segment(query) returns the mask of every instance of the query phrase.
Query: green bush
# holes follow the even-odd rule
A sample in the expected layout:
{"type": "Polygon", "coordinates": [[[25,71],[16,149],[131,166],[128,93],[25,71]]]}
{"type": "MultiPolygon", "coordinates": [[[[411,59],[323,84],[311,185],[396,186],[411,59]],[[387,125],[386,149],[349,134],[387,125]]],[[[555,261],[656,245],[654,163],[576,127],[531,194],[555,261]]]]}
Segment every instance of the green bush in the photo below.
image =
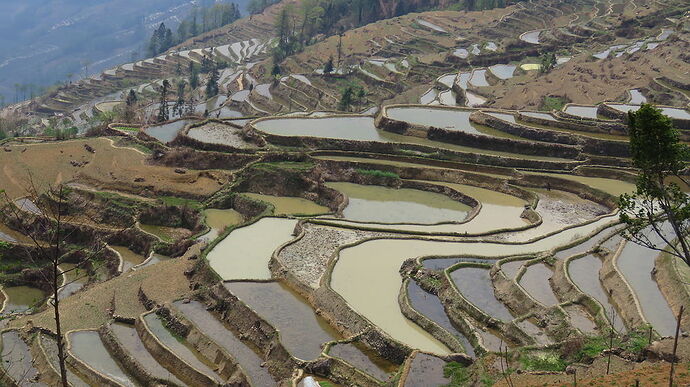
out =
{"type": "Polygon", "coordinates": [[[540,353],[542,354],[529,355],[525,354],[521,355],[520,360],[523,369],[530,371],[563,371],[566,367],[566,362],[554,353],[540,353]]]}
{"type": "Polygon", "coordinates": [[[443,376],[448,379],[450,379],[450,383],[447,384],[446,387],[455,387],[466,386],[468,383],[470,378],[470,374],[465,366],[459,363],[455,362],[448,362],[444,367],[443,372],[443,376]]]}
{"type": "Polygon", "coordinates": [[[360,174],[365,175],[376,177],[385,178],[391,178],[398,179],[401,177],[397,174],[392,172],[377,170],[373,170],[357,169],[356,172],[360,174]]]}

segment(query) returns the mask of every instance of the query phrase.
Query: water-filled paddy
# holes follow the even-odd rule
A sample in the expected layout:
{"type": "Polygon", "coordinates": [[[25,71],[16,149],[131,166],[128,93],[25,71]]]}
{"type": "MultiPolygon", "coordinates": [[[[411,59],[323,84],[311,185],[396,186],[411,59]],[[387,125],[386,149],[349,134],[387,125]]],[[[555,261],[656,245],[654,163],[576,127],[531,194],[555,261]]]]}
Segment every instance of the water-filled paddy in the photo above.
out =
{"type": "Polygon", "coordinates": [[[278,218],[263,218],[255,223],[232,231],[227,237],[220,242],[208,253],[207,258],[211,267],[223,280],[242,279],[270,279],[271,275],[268,264],[274,251],[281,245],[294,238],[292,234],[298,220],[278,218]]]}
{"type": "Polygon", "coordinates": [[[440,128],[453,131],[460,131],[472,134],[483,135],[506,138],[515,138],[504,132],[473,124],[470,120],[470,116],[473,112],[472,110],[411,107],[402,107],[400,108],[388,108],[386,112],[388,116],[393,119],[423,126],[440,128]]]}
{"type": "Polygon", "coordinates": [[[591,319],[584,309],[576,304],[572,304],[564,307],[564,309],[568,315],[570,321],[573,326],[578,329],[582,332],[586,334],[591,334],[596,332],[596,325],[591,319]]]}
{"type": "Polygon", "coordinates": [[[490,276],[488,268],[472,267],[462,267],[450,273],[452,279],[461,294],[471,303],[490,316],[505,322],[512,320],[513,316],[503,303],[496,298],[490,276]]]}
{"type": "Polygon", "coordinates": [[[447,348],[402,315],[397,302],[402,282],[399,272],[400,266],[406,259],[430,255],[449,256],[467,255],[479,257],[492,257],[543,252],[586,235],[615,219],[607,217],[586,225],[571,228],[530,243],[514,244],[507,244],[483,242],[452,242],[428,240],[402,239],[384,239],[374,240],[341,250],[337,263],[333,269],[331,287],[342,296],[349,306],[396,339],[413,347],[430,351],[443,353],[447,352],[447,348]]]}
{"type": "MultiPolygon", "coordinates": [[[[687,120],[690,120],[690,114],[687,110],[679,108],[661,107],[662,113],[672,118],[687,120]]],[[[641,106],[637,105],[611,104],[607,105],[611,107],[622,112],[637,111],[641,106]]]]}
{"type": "Polygon", "coordinates": [[[370,185],[361,185],[343,182],[333,182],[326,185],[347,195],[349,202],[343,213],[345,218],[351,221],[385,223],[391,224],[398,223],[431,224],[445,222],[462,222],[472,208],[443,194],[411,189],[399,189],[370,185]]]}
{"type": "Polygon", "coordinates": [[[588,106],[570,105],[565,108],[564,112],[572,115],[584,118],[593,119],[597,119],[598,117],[597,110],[597,106],[588,106]]]}
{"type": "Polygon", "coordinates": [[[138,385],[123,369],[109,353],[103,344],[97,332],[93,331],[77,331],[69,334],[68,338],[70,346],[70,351],[75,357],[96,370],[104,374],[109,378],[125,386],[129,386],[133,387],[138,385]]]}
{"type": "Polygon", "coordinates": [[[121,246],[109,246],[119,254],[122,259],[122,272],[128,271],[134,267],[143,263],[146,259],[144,256],[140,255],[125,247],[121,246]]]}
{"type": "Polygon", "coordinates": [[[526,267],[526,270],[520,279],[519,283],[532,297],[546,306],[551,306],[559,303],[549,283],[549,280],[553,274],[552,270],[542,263],[538,263],[526,267]]]}
{"type": "Polygon", "coordinates": [[[625,193],[629,193],[634,192],[636,188],[634,184],[619,180],[596,177],[590,177],[575,175],[554,173],[532,172],[524,172],[529,174],[550,176],[578,182],[607,193],[616,197],[617,197],[625,193]]]}
{"type": "MultiPolygon", "coordinates": [[[[652,274],[654,267],[655,260],[659,254],[658,252],[631,242],[626,242],[616,262],[618,268],[630,285],[638,300],[645,318],[659,334],[666,336],[674,335],[676,319],[668,303],[662,294],[652,274]]],[[[649,235],[651,241],[659,246],[663,243],[656,235],[649,235]]]]}
{"type": "Polygon", "coordinates": [[[486,87],[490,86],[490,85],[486,79],[486,69],[481,69],[483,70],[474,70],[469,81],[470,84],[477,87],[486,87]]]}
{"type": "MultiPolygon", "coordinates": [[[[363,141],[371,141],[391,143],[413,144],[454,151],[526,159],[559,161],[568,160],[558,158],[532,155],[528,156],[505,152],[474,148],[431,140],[419,137],[401,135],[377,129],[374,125],[374,117],[366,116],[352,116],[347,117],[295,118],[279,118],[259,121],[254,124],[258,130],[271,134],[285,136],[300,136],[363,141]]],[[[482,130],[484,134],[507,137],[509,134],[488,128],[473,126],[478,130],[482,130]]]]}
{"type": "Polygon", "coordinates": [[[204,213],[206,217],[206,223],[210,229],[207,233],[202,236],[202,238],[208,241],[214,240],[216,238],[228,227],[238,225],[243,222],[244,218],[240,213],[233,209],[205,209],[204,213]]]}
{"type": "Polygon", "coordinates": [[[489,69],[493,75],[502,80],[509,79],[513,77],[516,67],[518,67],[514,65],[499,64],[489,67],[489,69]]]}
{"type": "Polygon", "coordinates": [[[420,313],[436,323],[447,331],[459,340],[468,355],[474,357],[475,355],[473,348],[466,336],[457,330],[450,320],[446,313],[443,305],[437,296],[426,292],[414,281],[408,281],[407,292],[408,298],[412,307],[420,313]]]}
{"type": "Polygon", "coordinates": [[[253,146],[244,140],[241,129],[236,128],[232,126],[222,124],[214,122],[210,122],[204,125],[191,128],[186,135],[191,138],[205,143],[225,145],[237,148],[251,148],[253,146]]]}
{"type": "Polygon", "coordinates": [[[35,386],[46,386],[42,383],[32,382],[40,376],[38,370],[34,367],[31,353],[28,346],[16,331],[7,331],[2,334],[2,366],[7,375],[20,386],[24,387],[35,386]]]}
{"type": "Polygon", "coordinates": [[[280,216],[283,215],[312,215],[323,214],[331,212],[329,208],[318,204],[312,201],[303,198],[295,197],[284,197],[251,193],[243,193],[243,195],[253,199],[270,203],[274,206],[274,215],[280,216]]]}
{"type": "Polygon", "coordinates": [[[150,330],[160,341],[164,345],[177,356],[199,371],[220,383],[224,382],[220,378],[214,371],[215,366],[205,358],[185,340],[180,340],[173,335],[164,325],[162,321],[156,314],[150,313],[143,317],[145,324],[150,330]]]}
{"type": "Polygon", "coordinates": [[[364,371],[382,381],[386,381],[390,375],[398,370],[399,366],[384,359],[377,355],[376,352],[370,349],[358,342],[352,343],[342,343],[331,346],[328,352],[330,356],[339,358],[349,363],[359,369],[364,371]]]}
{"type": "Polygon", "coordinates": [[[524,111],[519,112],[523,115],[530,117],[543,119],[551,121],[557,121],[557,119],[550,114],[548,113],[532,112],[524,111]]]}
{"type": "Polygon", "coordinates": [[[196,301],[186,302],[178,301],[173,304],[176,309],[183,313],[185,317],[195,324],[203,333],[227,351],[247,374],[251,385],[260,386],[268,386],[276,383],[266,368],[262,367],[263,359],[255,352],[241,341],[207,310],[204,305],[196,301]]]}
{"type": "Polygon", "coordinates": [[[534,31],[529,31],[522,34],[521,34],[519,38],[524,41],[531,44],[540,44],[539,39],[541,32],[541,30],[536,30],[534,31]]]}
{"type": "Polygon", "coordinates": [[[40,306],[44,301],[46,295],[42,290],[27,286],[16,286],[12,287],[6,287],[2,289],[7,296],[2,310],[2,314],[21,313],[27,312],[29,309],[40,306]]]}
{"type": "Polygon", "coordinates": [[[404,387],[427,386],[437,386],[446,385],[451,381],[444,377],[443,367],[445,366],[446,362],[437,357],[422,353],[417,353],[414,358],[410,367],[410,369],[405,381],[404,387]]]}
{"type": "Polygon", "coordinates": [[[292,355],[304,360],[316,359],[321,353],[321,345],[326,342],[340,339],[340,337],[328,323],[315,313],[311,306],[300,296],[281,283],[275,282],[260,283],[244,282],[223,283],[227,289],[245,303],[281,333],[281,341],[292,355]]]}
{"type": "Polygon", "coordinates": [[[62,263],[59,267],[63,274],[65,284],[61,287],[57,297],[61,300],[77,292],[85,285],[88,280],[88,276],[85,270],[81,268],[77,268],[77,265],[68,263],[62,263]]]}
{"type": "Polygon", "coordinates": [[[149,352],[145,347],[134,326],[121,323],[115,323],[110,326],[111,330],[118,341],[124,348],[126,352],[132,356],[140,364],[153,376],[160,379],[169,381],[178,385],[182,385],[181,381],[161,365],[149,352]]]}

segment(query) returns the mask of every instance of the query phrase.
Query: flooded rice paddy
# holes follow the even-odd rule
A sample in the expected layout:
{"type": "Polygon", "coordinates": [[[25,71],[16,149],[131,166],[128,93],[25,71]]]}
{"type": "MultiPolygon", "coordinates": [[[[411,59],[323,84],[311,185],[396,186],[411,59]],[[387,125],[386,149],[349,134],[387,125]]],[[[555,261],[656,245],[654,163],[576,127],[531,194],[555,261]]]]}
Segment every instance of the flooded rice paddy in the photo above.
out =
{"type": "Polygon", "coordinates": [[[399,368],[399,366],[384,359],[379,356],[373,351],[357,341],[352,343],[339,343],[330,347],[328,351],[328,355],[339,358],[345,361],[359,369],[362,370],[381,381],[385,381],[389,378],[391,374],[396,372],[399,368]]]}
{"type": "Polygon", "coordinates": [[[6,287],[2,289],[6,296],[7,297],[4,303],[1,313],[5,315],[16,313],[24,313],[43,304],[47,295],[43,290],[27,286],[15,286],[11,287],[6,287]]]}
{"type": "Polygon", "coordinates": [[[352,221],[394,224],[398,223],[431,224],[445,222],[463,222],[471,208],[466,205],[443,194],[405,188],[399,189],[370,185],[361,185],[350,183],[338,182],[336,183],[326,183],[327,186],[344,193],[350,201],[343,211],[344,218],[352,221]]]}
{"type": "Polygon", "coordinates": [[[274,282],[255,283],[251,282],[227,282],[224,286],[280,332],[281,341],[292,355],[304,360],[311,360],[317,358],[322,353],[322,345],[327,342],[341,339],[340,335],[321,317],[317,315],[309,304],[300,296],[282,283],[274,282]]]}
{"type": "Polygon", "coordinates": [[[505,322],[512,320],[513,316],[503,303],[496,298],[493,287],[488,268],[484,267],[461,267],[449,273],[456,287],[462,296],[482,311],[492,317],[505,322]]]}
{"type": "Polygon", "coordinates": [[[130,387],[138,386],[134,379],[129,376],[107,350],[97,332],[93,331],[79,331],[68,334],[69,345],[70,351],[75,357],[95,370],[105,375],[110,379],[122,385],[130,387]]]}
{"type": "Polygon", "coordinates": [[[266,280],[272,278],[268,265],[274,251],[281,245],[293,239],[293,231],[298,220],[278,218],[263,218],[255,223],[232,231],[226,238],[221,241],[208,253],[207,258],[211,267],[223,280],[244,279],[266,280]]]}
{"type": "Polygon", "coordinates": [[[24,387],[39,386],[46,386],[42,383],[34,382],[39,375],[38,370],[34,367],[33,360],[29,347],[21,337],[17,331],[6,331],[1,334],[2,342],[2,367],[7,375],[20,386],[24,387]]]}
{"type": "Polygon", "coordinates": [[[126,272],[130,270],[134,267],[143,263],[147,259],[141,255],[134,252],[126,247],[122,246],[110,246],[114,251],[118,253],[122,260],[122,272],[126,272]]]}
{"type": "Polygon", "coordinates": [[[284,197],[251,193],[243,193],[243,195],[253,199],[269,203],[274,206],[274,215],[280,216],[285,215],[312,215],[325,214],[331,212],[329,208],[318,204],[312,201],[303,198],[295,197],[284,197]]]}
{"type": "Polygon", "coordinates": [[[207,241],[211,241],[215,239],[228,227],[239,225],[243,222],[244,218],[240,213],[233,209],[206,209],[204,211],[206,224],[211,229],[206,233],[201,238],[207,241]]]}
{"type": "Polygon", "coordinates": [[[526,270],[520,279],[519,284],[535,299],[546,306],[551,306],[557,304],[559,302],[550,285],[549,280],[553,274],[552,270],[542,263],[538,263],[526,267],[526,270]]]}
{"type": "Polygon", "coordinates": [[[172,141],[176,138],[180,131],[186,127],[186,126],[191,123],[195,120],[179,120],[170,123],[161,125],[148,127],[144,129],[145,133],[155,138],[162,143],[167,143],[172,141]]]}

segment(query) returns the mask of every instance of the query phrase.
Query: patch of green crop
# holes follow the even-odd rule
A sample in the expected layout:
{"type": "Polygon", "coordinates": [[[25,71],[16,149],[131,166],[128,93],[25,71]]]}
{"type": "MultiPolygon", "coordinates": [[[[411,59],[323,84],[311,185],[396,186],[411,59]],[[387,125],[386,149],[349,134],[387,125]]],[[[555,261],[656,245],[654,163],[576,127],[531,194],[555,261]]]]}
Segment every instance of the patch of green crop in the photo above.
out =
{"type": "Polygon", "coordinates": [[[457,387],[464,386],[468,385],[470,378],[470,374],[467,368],[463,365],[459,363],[455,362],[448,362],[444,367],[443,372],[443,376],[448,379],[450,379],[450,383],[449,383],[444,386],[449,387],[457,387]]]}
{"type": "Polygon", "coordinates": [[[547,352],[548,353],[532,354],[524,354],[520,356],[520,362],[523,369],[530,371],[563,371],[566,367],[567,363],[556,354],[547,352]]]}
{"type": "Polygon", "coordinates": [[[567,98],[556,96],[545,96],[538,110],[547,111],[558,110],[560,111],[568,102],[567,98]]]}
{"type": "Polygon", "coordinates": [[[133,127],[118,126],[113,128],[116,129],[131,132],[137,132],[141,129],[133,127]]]}
{"type": "Polygon", "coordinates": [[[158,199],[168,206],[187,207],[195,209],[200,209],[203,207],[202,203],[196,200],[176,197],[170,196],[165,196],[158,199]]]}
{"type": "Polygon", "coordinates": [[[376,177],[387,178],[392,178],[399,179],[400,177],[399,175],[393,172],[377,170],[373,170],[357,169],[356,172],[360,174],[365,175],[376,177]]]}

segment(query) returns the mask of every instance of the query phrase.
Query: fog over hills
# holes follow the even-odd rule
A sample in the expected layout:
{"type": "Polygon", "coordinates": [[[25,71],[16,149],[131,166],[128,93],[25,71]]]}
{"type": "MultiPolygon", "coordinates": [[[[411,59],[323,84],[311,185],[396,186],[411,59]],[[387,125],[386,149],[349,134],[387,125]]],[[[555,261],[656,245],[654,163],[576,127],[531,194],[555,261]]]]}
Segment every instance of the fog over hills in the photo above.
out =
{"type": "MultiPolygon", "coordinates": [[[[152,29],[162,22],[173,26],[190,11],[195,4],[201,5],[202,1],[178,0],[147,0],[143,1],[127,0],[24,0],[0,2],[0,34],[6,38],[0,39],[0,94],[5,96],[5,102],[14,102],[16,95],[15,84],[32,84],[38,86],[45,86],[67,78],[70,73],[74,81],[84,75],[86,62],[90,74],[101,71],[106,68],[131,60],[133,55],[143,55],[142,48],[152,29]]],[[[19,99],[24,94],[30,95],[30,88],[26,87],[24,92],[18,92],[19,99]]]]}

